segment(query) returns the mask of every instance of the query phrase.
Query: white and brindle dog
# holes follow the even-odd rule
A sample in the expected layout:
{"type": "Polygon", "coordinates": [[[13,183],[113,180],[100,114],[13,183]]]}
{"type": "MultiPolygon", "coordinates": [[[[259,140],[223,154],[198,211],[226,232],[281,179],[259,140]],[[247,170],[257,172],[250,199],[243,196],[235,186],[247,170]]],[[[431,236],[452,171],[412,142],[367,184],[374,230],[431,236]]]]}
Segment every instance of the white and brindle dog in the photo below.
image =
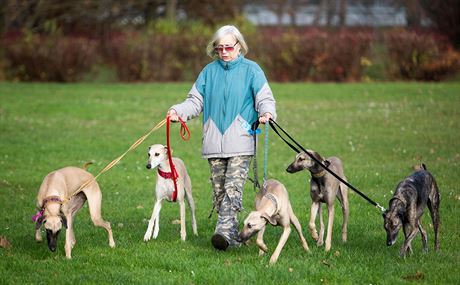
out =
{"type": "Polygon", "coordinates": [[[259,255],[262,255],[269,250],[263,240],[263,237],[267,222],[275,226],[278,225],[283,227],[283,232],[276,248],[270,259],[270,264],[275,264],[291,232],[290,224],[293,224],[298,233],[303,247],[305,251],[309,251],[308,245],[302,233],[301,226],[292,209],[287,191],[283,184],[278,181],[273,179],[268,179],[256,196],[255,205],[256,210],[250,213],[244,222],[243,228],[239,235],[239,240],[243,242],[248,240],[258,232],[256,243],[259,248],[259,255]]]}
{"type": "MultiPolygon", "coordinates": [[[[317,246],[322,246],[324,242],[324,225],[321,210],[321,203],[326,203],[328,210],[328,223],[325,250],[328,251],[331,249],[331,244],[334,215],[334,203],[336,196],[341,204],[343,214],[342,235],[342,241],[347,242],[347,229],[349,213],[349,206],[347,192],[347,186],[340,181],[322,167],[306,153],[302,152],[297,155],[293,163],[288,166],[287,172],[294,173],[305,169],[309,170],[311,174],[310,187],[310,194],[312,199],[311,214],[309,224],[309,230],[312,236],[317,242],[317,246]],[[320,217],[320,232],[319,237],[316,229],[315,222],[317,213],[320,217]]],[[[332,157],[325,159],[315,151],[307,150],[313,156],[345,181],[347,180],[344,174],[342,161],[336,157],[332,157]]]]}
{"type": "Polygon", "coordinates": [[[37,205],[40,210],[36,217],[36,230],[35,237],[38,242],[42,241],[40,229],[43,224],[46,230],[47,240],[49,249],[54,252],[56,249],[58,235],[64,225],[66,229],[65,246],[66,258],[71,259],[71,251],[76,242],[73,227],[73,220],[78,210],[82,207],[87,199],[91,218],[95,226],[102,227],[108,231],[109,245],[112,249],[115,245],[111,228],[110,223],[103,220],[101,213],[101,209],[102,193],[96,181],[85,187],[82,191],[75,195],[74,194],[82,184],[95,177],[84,169],[76,167],[66,167],[50,173],[45,177],[40,187],[37,197],[37,205]]]}
{"type": "MultiPolygon", "coordinates": [[[[157,179],[155,191],[156,199],[151,217],[147,230],[144,236],[144,241],[151,240],[153,231],[153,239],[157,238],[159,231],[159,218],[162,205],[165,200],[168,201],[173,202],[174,183],[172,177],[171,167],[168,158],[168,151],[166,146],[159,144],[155,144],[148,148],[148,157],[147,169],[153,169],[158,166],[157,179]]],[[[190,208],[193,233],[198,236],[195,214],[195,205],[192,193],[192,189],[191,180],[188,174],[184,163],[181,159],[173,157],[172,160],[178,176],[176,183],[177,183],[177,201],[180,206],[180,223],[181,227],[180,234],[182,240],[186,241],[185,210],[185,204],[184,197],[186,198],[190,208]]]]}

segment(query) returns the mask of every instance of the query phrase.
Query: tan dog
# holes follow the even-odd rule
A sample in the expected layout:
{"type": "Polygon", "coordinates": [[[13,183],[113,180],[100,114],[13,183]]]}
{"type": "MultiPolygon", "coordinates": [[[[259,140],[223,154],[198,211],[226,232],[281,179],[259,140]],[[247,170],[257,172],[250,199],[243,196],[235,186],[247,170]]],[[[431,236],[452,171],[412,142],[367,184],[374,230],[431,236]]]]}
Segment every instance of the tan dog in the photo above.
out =
{"type": "Polygon", "coordinates": [[[80,186],[90,179],[94,179],[93,175],[81,168],[75,167],[66,167],[50,173],[45,177],[40,187],[37,197],[37,205],[40,210],[36,222],[36,232],[35,237],[38,242],[42,241],[40,230],[43,223],[46,230],[48,245],[49,249],[54,252],[56,249],[58,235],[64,225],[66,229],[65,248],[66,258],[71,259],[71,251],[76,242],[73,230],[73,219],[77,212],[83,205],[87,199],[91,218],[95,226],[103,227],[107,230],[109,239],[109,246],[113,248],[115,244],[112,233],[111,227],[109,222],[104,221],[101,215],[101,206],[102,194],[96,181],[90,184],[79,193],[77,195],[73,195],[80,186]]]}
{"type": "MultiPolygon", "coordinates": [[[[174,190],[174,184],[172,179],[171,170],[167,154],[168,154],[167,149],[164,145],[157,144],[149,147],[148,150],[148,157],[147,169],[153,169],[158,166],[157,179],[155,193],[156,200],[148,226],[147,230],[144,236],[144,241],[151,240],[153,231],[153,238],[156,239],[159,232],[159,218],[162,205],[165,200],[172,201],[172,195],[174,190]]],[[[195,235],[198,235],[195,214],[195,206],[192,194],[191,178],[189,177],[183,161],[178,158],[173,157],[172,159],[178,175],[177,184],[177,201],[180,206],[180,221],[181,227],[180,234],[182,240],[186,241],[185,210],[185,204],[184,197],[186,198],[190,208],[192,224],[192,228],[195,235]]]]}
{"type": "MultiPolygon", "coordinates": [[[[286,170],[290,173],[294,173],[306,169],[311,173],[310,188],[310,194],[312,199],[311,214],[309,224],[309,229],[312,236],[317,242],[318,247],[323,245],[324,227],[321,210],[321,203],[326,203],[328,210],[328,223],[325,250],[328,251],[331,249],[331,244],[334,215],[334,204],[336,196],[341,204],[343,214],[342,235],[343,242],[347,241],[347,229],[349,212],[349,208],[347,192],[347,186],[341,182],[328,172],[309,156],[303,152],[297,155],[294,161],[286,170]],[[316,229],[315,222],[317,213],[320,215],[320,232],[319,237],[316,229]]],[[[336,157],[330,157],[325,160],[316,152],[309,150],[307,151],[345,181],[347,181],[343,169],[343,165],[340,159],[336,157]]]]}
{"type": "Polygon", "coordinates": [[[257,195],[255,203],[256,211],[251,212],[244,222],[244,226],[239,236],[240,241],[243,242],[248,240],[258,232],[256,243],[259,248],[259,255],[263,255],[268,249],[263,240],[264,233],[267,222],[275,226],[278,225],[283,227],[283,232],[276,248],[270,259],[270,264],[276,263],[281,251],[285,244],[291,232],[290,224],[293,224],[299,235],[302,246],[306,251],[309,251],[308,245],[302,233],[301,226],[293,211],[289,200],[288,193],[283,184],[278,181],[273,179],[268,179],[257,195]]]}

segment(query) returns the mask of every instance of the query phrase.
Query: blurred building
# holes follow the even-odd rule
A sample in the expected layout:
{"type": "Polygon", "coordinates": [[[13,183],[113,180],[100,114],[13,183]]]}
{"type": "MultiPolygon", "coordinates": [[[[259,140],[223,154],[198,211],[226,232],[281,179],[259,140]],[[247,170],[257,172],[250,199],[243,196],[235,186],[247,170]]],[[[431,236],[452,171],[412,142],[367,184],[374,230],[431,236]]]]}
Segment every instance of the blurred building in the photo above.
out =
{"type": "MultiPolygon", "coordinates": [[[[409,12],[406,5],[403,5],[403,1],[389,0],[384,1],[380,0],[353,0],[355,1],[327,0],[299,1],[291,0],[293,1],[255,1],[244,5],[243,11],[248,20],[254,24],[260,26],[286,26],[290,25],[297,26],[309,26],[313,25],[324,26],[370,26],[374,27],[395,26],[408,26],[408,18],[409,12]],[[347,5],[341,11],[341,6],[343,2],[347,5]],[[343,19],[341,21],[341,12],[343,19]]],[[[421,14],[420,19],[421,26],[430,26],[430,20],[421,14]]]]}

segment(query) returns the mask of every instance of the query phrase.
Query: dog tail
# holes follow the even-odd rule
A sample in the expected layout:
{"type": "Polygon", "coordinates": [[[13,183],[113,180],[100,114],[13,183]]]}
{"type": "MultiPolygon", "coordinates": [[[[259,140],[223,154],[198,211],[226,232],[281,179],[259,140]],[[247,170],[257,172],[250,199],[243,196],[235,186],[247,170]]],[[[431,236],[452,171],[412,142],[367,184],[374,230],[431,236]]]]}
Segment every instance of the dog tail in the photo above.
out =
{"type": "Polygon", "coordinates": [[[414,165],[413,168],[415,171],[423,170],[427,170],[427,168],[425,164],[423,163],[422,163],[418,165],[414,165]]]}
{"type": "Polygon", "coordinates": [[[89,166],[90,165],[94,163],[90,161],[88,162],[87,162],[81,167],[85,170],[87,170],[87,169],[89,166]]]}

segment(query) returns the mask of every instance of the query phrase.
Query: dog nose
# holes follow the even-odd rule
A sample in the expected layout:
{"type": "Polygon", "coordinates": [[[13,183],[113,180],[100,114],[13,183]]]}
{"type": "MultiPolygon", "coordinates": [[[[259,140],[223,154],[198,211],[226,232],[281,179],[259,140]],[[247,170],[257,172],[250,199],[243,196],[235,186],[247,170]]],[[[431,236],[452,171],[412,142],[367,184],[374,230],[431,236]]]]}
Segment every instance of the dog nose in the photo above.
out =
{"type": "Polygon", "coordinates": [[[147,164],[146,167],[147,169],[151,169],[151,164],[147,164]]]}

